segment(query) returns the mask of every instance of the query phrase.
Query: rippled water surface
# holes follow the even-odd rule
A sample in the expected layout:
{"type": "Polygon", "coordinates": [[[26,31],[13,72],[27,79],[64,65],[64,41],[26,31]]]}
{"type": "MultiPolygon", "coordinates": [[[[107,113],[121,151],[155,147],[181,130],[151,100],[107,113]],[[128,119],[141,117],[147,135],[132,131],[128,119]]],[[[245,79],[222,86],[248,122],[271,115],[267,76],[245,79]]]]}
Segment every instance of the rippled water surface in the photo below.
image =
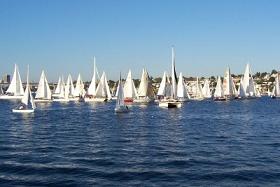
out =
{"type": "Polygon", "coordinates": [[[62,104],[58,103],[39,104],[36,113],[27,115],[11,113],[11,109],[16,106],[16,102],[6,101],[0,101],[0,185],[5,186],[280,186],[280,100],[273,100],[265,98],[255,100],[224,102],[218,102],[206,101],[185,103],[181,109],[163,109],[154,104],[147,106],[132,106],[130,114],[116,115],[114,111],[114,102],[103,104],[75,103],[62,104]]]}

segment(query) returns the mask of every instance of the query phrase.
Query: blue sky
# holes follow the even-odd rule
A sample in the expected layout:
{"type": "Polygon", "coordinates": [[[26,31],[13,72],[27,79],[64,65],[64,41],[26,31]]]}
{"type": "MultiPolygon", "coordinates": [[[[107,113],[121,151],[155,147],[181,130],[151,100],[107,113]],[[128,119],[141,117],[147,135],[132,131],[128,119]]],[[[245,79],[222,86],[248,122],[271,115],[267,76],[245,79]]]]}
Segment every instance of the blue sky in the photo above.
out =
{"type": "Polygon", "coordinates": [[[59,75],[71,73],[74,78],[81,73],[84,80],[90,80],[92,73],[92,56],[96,56],[98,70],[106,72],[109,79],[117,79],[120,70],[124,77],[130,67],[134,78],[139,78],[143,67],[146,67],[151,76],[162,76],[164,70],[170,71],[171,63],[171,46],[175,46],[177,72],[182,72],[184,76],[200,76],[223,75],[226,67],[230,65],[232,73],[238,74],[243,73],[246,63],[250,62],[253,72],[260,71],[270,71],[274,69],[280,69],[280,1],[276,0],[145,0],[18,0],[0,0],[0,74],[12,73],[14,62],[19,65],[24,81],[27,64],[30,64],[31,80],[38,80],[42,69],[46,71],[49,81],[56,81],[59,75]]]}

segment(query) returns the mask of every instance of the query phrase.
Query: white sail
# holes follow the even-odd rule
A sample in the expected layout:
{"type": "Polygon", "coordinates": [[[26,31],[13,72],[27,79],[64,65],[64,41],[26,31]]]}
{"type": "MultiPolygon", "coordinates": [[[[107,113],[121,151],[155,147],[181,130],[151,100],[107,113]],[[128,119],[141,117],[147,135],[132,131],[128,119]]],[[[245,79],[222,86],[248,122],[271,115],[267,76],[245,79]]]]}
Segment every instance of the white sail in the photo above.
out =
{"type": "Polygon", "coordinates": [[[172,65],[171,72],[172,70],[171,74],[172,86],[172,92],[171,90],[172,95],[171,95],[173,99],[177,98],[177,82],[178,82],[176,73],[175,64],[175,58],[174,49],[172,46],[172,65]]]}
{"type": "Polygon", "coordinates": [[[152,85],[147,71],[145,70],[147,69],[143,69],[140,83],[138,90],[138,97],[154,97],[152,85]]]}
{"type": "Polygon", "coordinates": [[[204,85],[202,89],[202,94],[204,98],[211,98],[212,96],[210,89],[210,87],[209,80],[207,79],[204,80],[204,85]]]}
{"type": "Polygon", "coordinates": [[[279,78],[279,73],[277,73],[275,79],[274,87],[272,92],[273,96],[275,96],[279,97],[280,95],[280,86],[279,81],[280,83],[279,78]]]}
{"type": "Polygon", "coordinates": [[[77,79],[76,84],[74,95],[75,97],[84,96],[85,93],[84,86],[82,79],[80,74],[79,74],[77,79]]]}
{"type": "Polygon", "coordinates": [[[247,63],[246,67],[243,79],[242,78],[242,83],[245,93],[246,96],[252,96],[252,97],[256,96],[255,84],[252,76],[250,70],[250,65],[248,64],[247,63]]]}
{"type": "Polygon", "coordinates": [[[15,96],[25,95],[24,94],[24,90],[23,88],[21,79],[19,71],[17,66],[15,63],[15,67],[11,83],[8,88],[7,93],[10,93],[14,95],[15,96]]]}
{"type": "Polygon", "coordinates": [[[125,106],[124,99],[124,95],[122,83],[121,79],[121,75],[120,77],[118,87],[117,91],[118,90],[117,102],[116,103],[116,108],[118,108],[122,106],[125,106]]]}
{"type": "Polygon", "coordinates": [[[65,83],[63,77],[62,78],[60,84],[60,90],[59,97],[62,98],[66,98],[65,95],[65,83]]]}
{"type": "Polygon", "coordinates": [[[103,72],[98,85],[96,89],[96,97],[105,98],[111,99],[112,96],[111,95],[109,87],[106,76],[105,72],[103,72]]]}
{"type": "Polygon", "coordinates": [[[75,92],[75,88],[74,87],[72,78],[70,74],[69,73],[67,80],[65,88],[65,96],[66,98],[73,97],[75,92]]]}
{"type": "Polygon", "coordinates": [[[222,83],[221,78],[219,75],[217,82],[217,84],[215,88],[214,97],[221,98],[219,97],[224,97],[224,93],[222,83]]]}
{"type": "Polygon", "coordinates": [[[42,71],[39,82],[38,87],[35,98],[38,99],[46,99],[50,100],[52,96],[51,90],[50,90],[48,82],[46,77],[44,71],[42,71]]]}
{"type": "Polygon", "coordinates": [[[182,72],[181,74],[180,72],[179,77],[177,88],[177,97],[180,98],[189,98],[186,86],[184,82],[182,72]]]}
{"type": "Polygon", "coordinates": [[[90,95],[95,96],[96,94],[96,70],[97,72],[96,67],[95,56],[94,58],[94,65],[93,76],[89,87],[88,90],[87,94],[90,95]]]}
{"type": "Polygon", "coordinates": [[[60,94],[61,90],[61,77],[59,77],[59,78],[56,89],[55,90],[54,94],[60,94]]]}
{"type": "Polygon", "coordinates": [[[132,78],[131,71],[132,70],[129,70],[124,86],[124,97],[127,98],[136,98],[137,96],[137,92],[132,78]]]}
{"type": "Polygon", "coordinates": [[[203,99],[203,96],[201,84],[199,82],[198,76],[196,82],[194,89],[195,89],[194,96],[195,99],[203,99]]]}
{"type": "Polygon", "coordinates": [[[238,95],[239,97],[244,98],[246,97],[246,93],[243,85],[243,76],[240,81],[240,84],[238,90],[238,95]]]}
{"type": "Polygon", "coordinates": [[[166,84],[167,81],[165,80],[167,79],[166,72],[164,72],[160,85],[160,87],[159,87],[157,95],[160,96],[165,96],[166,84]]]}
{"type": "Polygon", "coordinates": [[[31,108],[33,109],[37,108],[36,107],[33,96],[32,95],[29,84],[29,67],[28,65],[27,76],[27,82],[24,94],[22,98],[21,102],[27,106],[28,108],[31,104],[31,108]]]}
{"type": "Polygon", "coordinates": [[[110,90],[107,79],[105,72],[104,73],[104,82],[105,80],[104,84],[105,82],[106,91],[106,95],[109,100],[112,98],[110,90]]]}
{"type": "Polygon", "coordinates": [[[236,91],[234,83],[232,77],[231,78],[230,68],[226,68],[228,69],[226,70],[223,82],[224,95],[227,96],[232,97],[236,95],[236,91]]]}
{"type": "Polygon", "coordinates": [[[249,96],[253,96],[254,98],[256,95],[256,90],[254,81],[252,75],[249,80],[249,84],[248,88],[249,96]]]}

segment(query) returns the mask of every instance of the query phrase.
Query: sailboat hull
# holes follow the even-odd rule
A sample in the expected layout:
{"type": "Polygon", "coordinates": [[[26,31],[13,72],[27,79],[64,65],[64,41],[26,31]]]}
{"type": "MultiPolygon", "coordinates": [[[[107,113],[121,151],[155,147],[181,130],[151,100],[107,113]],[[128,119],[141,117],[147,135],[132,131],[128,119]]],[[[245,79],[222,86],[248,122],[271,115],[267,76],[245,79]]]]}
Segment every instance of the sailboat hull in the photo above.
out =
{"type": "Polygon", "coordinates": [[[153,101],[153,99],[147,98],[140,98],[138,99],[134,99],[133,102],[138,103],[149,103],[153,101]]]}
{"type": "Polygon", "coordinates": [[[34,102],[41,103],[52,102],[52,100],[50,99],[34,99],[34,102]]]}
{"type": "Polygon", "coordinates": [[[1,94],[0,99],[5,100],[15,100],[22,99],[23,95],[16,96],[2,95],[1,94]]]}
{"type": "Polygon", "coordinates": [[[212,100],[216,101],[227,101],[227,99],[223,97],[217,97],[212,100]]]}
{"type": "Polygon", "coordinates": [[[13,109],[12,112],[15,113],[33,113],[34,111],[34,109],[21,109],[23,110],[17,109],[13,109]]]}
{"type": "Polygon", "coordinates": [[[52,100],[55,102],[69,102],[70,100],[69,99],[61,98],[57,98],[52,100]]]}
{"type": "Polygon", "coordinates": [[[84,101],[87,102],[106,102],[109,100],[106,98],[84,98],[84,101]]]}
{"type": "Polygon", "coordinates": [[[129,112],[129,109],[125,106],[118,106],[120,107],[116,107],[115,110],[116,113],[125,113],[129,112]]]}
{"type": "Polygon", "coordinates": [[[182,103],[178,101],[160,101],[159,103],[159,107],[170,108],[181,108],[182,107],[182,103]]]}

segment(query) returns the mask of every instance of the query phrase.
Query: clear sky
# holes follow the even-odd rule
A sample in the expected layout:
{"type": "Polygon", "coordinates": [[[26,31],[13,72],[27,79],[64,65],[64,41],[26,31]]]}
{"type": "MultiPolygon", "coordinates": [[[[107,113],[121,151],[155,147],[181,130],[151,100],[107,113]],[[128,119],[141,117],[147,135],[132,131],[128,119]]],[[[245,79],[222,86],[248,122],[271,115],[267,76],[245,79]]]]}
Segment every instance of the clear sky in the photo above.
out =
{"type": "Polygon", "coordinates": [[[253,72],[260,71],[270,71],[274,69],[280,70],[280,0],[274,0],[0,0],[0,74],[8,73],[12,74],[14,62],[18,64],[24,81],[27,64],[30,64],[31,79],[38,81],[41,70],[45,69],[49,81],[56,81],[59,75],[71,73],[75,80],[80,71],[84,80],[90,80],[92,75],[92,56],[96,56],[98,70],[106,72],[109,79],[117,79],[120,71],[126,76],[127,70],[131,68],[134,78],[139,78],[143,67],[146,67],[151,76],[162,76],[164,70],[170,71],[171,65],[171,45],[175,46],[177,72],[182,72],[184,76],[200,76],[223,75],[226,67],[230,65],[232,73],[238,74],[243,73],[246,63],[250,62],[253,72]]]}

